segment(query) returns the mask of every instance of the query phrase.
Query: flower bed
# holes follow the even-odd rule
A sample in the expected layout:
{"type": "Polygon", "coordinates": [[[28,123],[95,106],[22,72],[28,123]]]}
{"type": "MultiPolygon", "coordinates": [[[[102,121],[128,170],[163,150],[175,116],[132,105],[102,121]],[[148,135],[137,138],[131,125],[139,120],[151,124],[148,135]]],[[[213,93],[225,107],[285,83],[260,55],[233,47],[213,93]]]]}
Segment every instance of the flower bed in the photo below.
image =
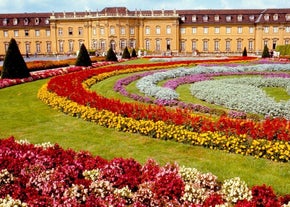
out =
{"type": "Polygon", "coordinates": [[[211,173],[203,173],[193,168],[186,168],[175,163],[161,166],[153,160],[149,160],[143,165],[132,159],[113,158],[110,162],[100,157],[94,157],[88,152],[76,152],[70,149],[65,150],[56,144],[46,143],[33,145],[25,141],[16,141],[13,137],[0,140],[0,206],[17,206],[21,207],[30,206],[92,206],[105,207],[109,206],[120,207],[130,206],[134,207],[165,206],[181,206],[185,207],[222,205],[227,206],[258,206],[285,207],[290,205],[290,195],[277,196],[271,187],[263,185],[250,187],[238,177],[221,181],[211,173]]]}
{"type": "Polygon", "coordinates": [[[252,120],[234,119],[223,116],[216,120],[200,115],[192,115],[189,111],[177,108],[175,109],[170,109],[160,106],[131,103],[123,103],[118,100],[108,99],[99,95],[94,92],[89,91],[89,86],[96,82],[113,75],[144,70],[150,70],[156,67],[160,69],[164,64],[158,65],[142,65],[112,66],[101,68],[97,70],[89,70],[51,79],[47,86],[44,86],[39,92],[38,97],[54,108],[69,114],[80,117],[86,120],[92,121],[103,126],[116,128],[121,131],[138,133],[161,139],[172,139],[181,142],[204,146],[214,149],[219,149],[231,152],[256,156],[278,161],[282,161],[287,162],[290,157],[290,150],[288,129],[290,124],[287,120],[279,118],[269,119],[260,122],[256,122],[252,120]]]}

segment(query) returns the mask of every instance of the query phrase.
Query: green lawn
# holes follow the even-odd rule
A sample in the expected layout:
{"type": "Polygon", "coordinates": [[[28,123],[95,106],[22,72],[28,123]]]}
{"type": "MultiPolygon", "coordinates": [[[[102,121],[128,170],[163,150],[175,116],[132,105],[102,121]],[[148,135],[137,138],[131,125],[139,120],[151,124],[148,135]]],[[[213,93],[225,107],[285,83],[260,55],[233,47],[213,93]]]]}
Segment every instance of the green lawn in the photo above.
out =
{"type": "MultiPolygon", "coordinates": [[[[5,138],[13,136],[17,139],[26,139],[33,143],[50,142],[59,144],[65,148],[71,148],[78,151],[84,150],[107,159],[111,159],[115,157],[133,158],[142,163],[151,158],[155,159],[160,165],[170,162],[175,162],[188,167],[194,167],[203,172],[211,172],[219,177],[221,180],[238,176],[244,180],[250,185],[259,185],[264,183],[273,187],[276,193],[283,194],[290,193],[290,185],[289,181],[290,173],[290,167],[289,163],[276,163],[268,160],[260,159],[256,159],[252,157],[225,153],[220,151],[214,151],[203,148],[167,141],[158,140],[136,134],[132,134],[119,132],[113,129],[104,128],[77,118],[71,117],[51,109],[46,105],[37,99],[37,90],[48,80],[41,80],[33,82],[10,87],[0,90],[0,98],[1,102],[0,107],[0,137],[5,138]]],[[[102,91],[106,93],[113,93],[110,85],[103,82],[102,91]]],[[[97,90],[101,90],[96,86],[97,90]]]]}

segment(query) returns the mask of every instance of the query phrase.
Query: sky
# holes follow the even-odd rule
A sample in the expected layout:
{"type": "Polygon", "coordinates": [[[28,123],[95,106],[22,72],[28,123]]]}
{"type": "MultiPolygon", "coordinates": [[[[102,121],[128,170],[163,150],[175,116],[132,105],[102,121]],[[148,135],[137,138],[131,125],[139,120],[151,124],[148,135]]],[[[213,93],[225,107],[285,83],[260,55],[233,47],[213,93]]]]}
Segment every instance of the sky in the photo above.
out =
{"type": "Polygon", "coordinates": [[[176,10],[183,9],[255,9],[278,8],[290,8],[290,0],[105,0],[107,1],[101,0],[0,0],[0,13],[8,13],[51,12],[55,12],[92,11],[99,11],[106,7],[127,7],[130,11],[141,10],[145,10],[178,9],[176,10]]]}

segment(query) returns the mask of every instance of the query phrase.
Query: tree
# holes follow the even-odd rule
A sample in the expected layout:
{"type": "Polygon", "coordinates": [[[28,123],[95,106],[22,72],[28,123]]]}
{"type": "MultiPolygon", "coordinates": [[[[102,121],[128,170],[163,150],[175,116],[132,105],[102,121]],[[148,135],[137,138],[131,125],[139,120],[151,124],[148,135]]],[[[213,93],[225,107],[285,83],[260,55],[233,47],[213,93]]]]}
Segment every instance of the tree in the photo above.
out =
{"type": "Polygon", "coordinates": [[[9,43],[9,45],[4,59],[2,72],[1,77],[2,78],[16,79],[17,78],[25,78],[30,77],[30,74],[26,64],[21,54],[15,39],[13,38],[12,38],[9,43]]]}
{"type": "Polygon", "coordinates": [[[80,48],[80,49],[75,65],[78,66],[92,66],[92,63],[88,52],[84,44],[82,44],[80,48]]]}
{"type": "Polygon", "coordinates": [[[247,57],[247,51],[246,47],[244,47],[243,54],[242,56],[245,57],[247,57]]]}
{"type": "Polygon", "coordinates": [[[118,61],[117,57],[115,53],[112,48],[113,47],[110,47],[107,53],[106,60],[109,61],[118,61]]]}
{"type": "Polygon", "coordinates": [[[126,46],[123,52],[122,57],[124,59],[130,59],[131,57],[130,53],[129,52],[127,47],[126,46]]]}
{"type": "Polygon", "coordinates": [[[262,55],[262,58],[266,58],[270,57],[269,49],[268,48],[266,44],[265,44],[262,55]]]}
{"type": "Polygon", "coordinates": [[[135,48],[133,48],[131,57],[137,57],[137,54],[135,48]]]}

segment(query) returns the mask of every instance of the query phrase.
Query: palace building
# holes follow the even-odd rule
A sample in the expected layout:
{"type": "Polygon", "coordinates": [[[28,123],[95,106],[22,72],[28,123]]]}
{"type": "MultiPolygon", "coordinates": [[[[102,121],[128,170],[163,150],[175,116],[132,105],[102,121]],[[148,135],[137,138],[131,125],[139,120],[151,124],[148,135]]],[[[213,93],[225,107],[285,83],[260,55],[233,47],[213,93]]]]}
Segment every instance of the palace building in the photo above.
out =
{"type": "Polygon", "coordinates": [[[241,53],[246,46],[248,53],[261,54],[265,44],[273,51],[277,45],[290,44],[290,8],[276,9],[258,9],[198,10],[139,10],[131,11],[124,7],[108,7],[100,11],[41,13],[18,13],[0,14],[0,55],[5,55],[10,39],[14,38],[17,42],[21,53],[45,55],[54,54],[75,54],[83,42],[89,51],[95,51],[100,54],[107,51],[111,47],[117,52],[122,52],[126,46],[144,51],[148,54],[171,54],[194,55],[198,53],[205,54],[234,54],[241,53]]]}

